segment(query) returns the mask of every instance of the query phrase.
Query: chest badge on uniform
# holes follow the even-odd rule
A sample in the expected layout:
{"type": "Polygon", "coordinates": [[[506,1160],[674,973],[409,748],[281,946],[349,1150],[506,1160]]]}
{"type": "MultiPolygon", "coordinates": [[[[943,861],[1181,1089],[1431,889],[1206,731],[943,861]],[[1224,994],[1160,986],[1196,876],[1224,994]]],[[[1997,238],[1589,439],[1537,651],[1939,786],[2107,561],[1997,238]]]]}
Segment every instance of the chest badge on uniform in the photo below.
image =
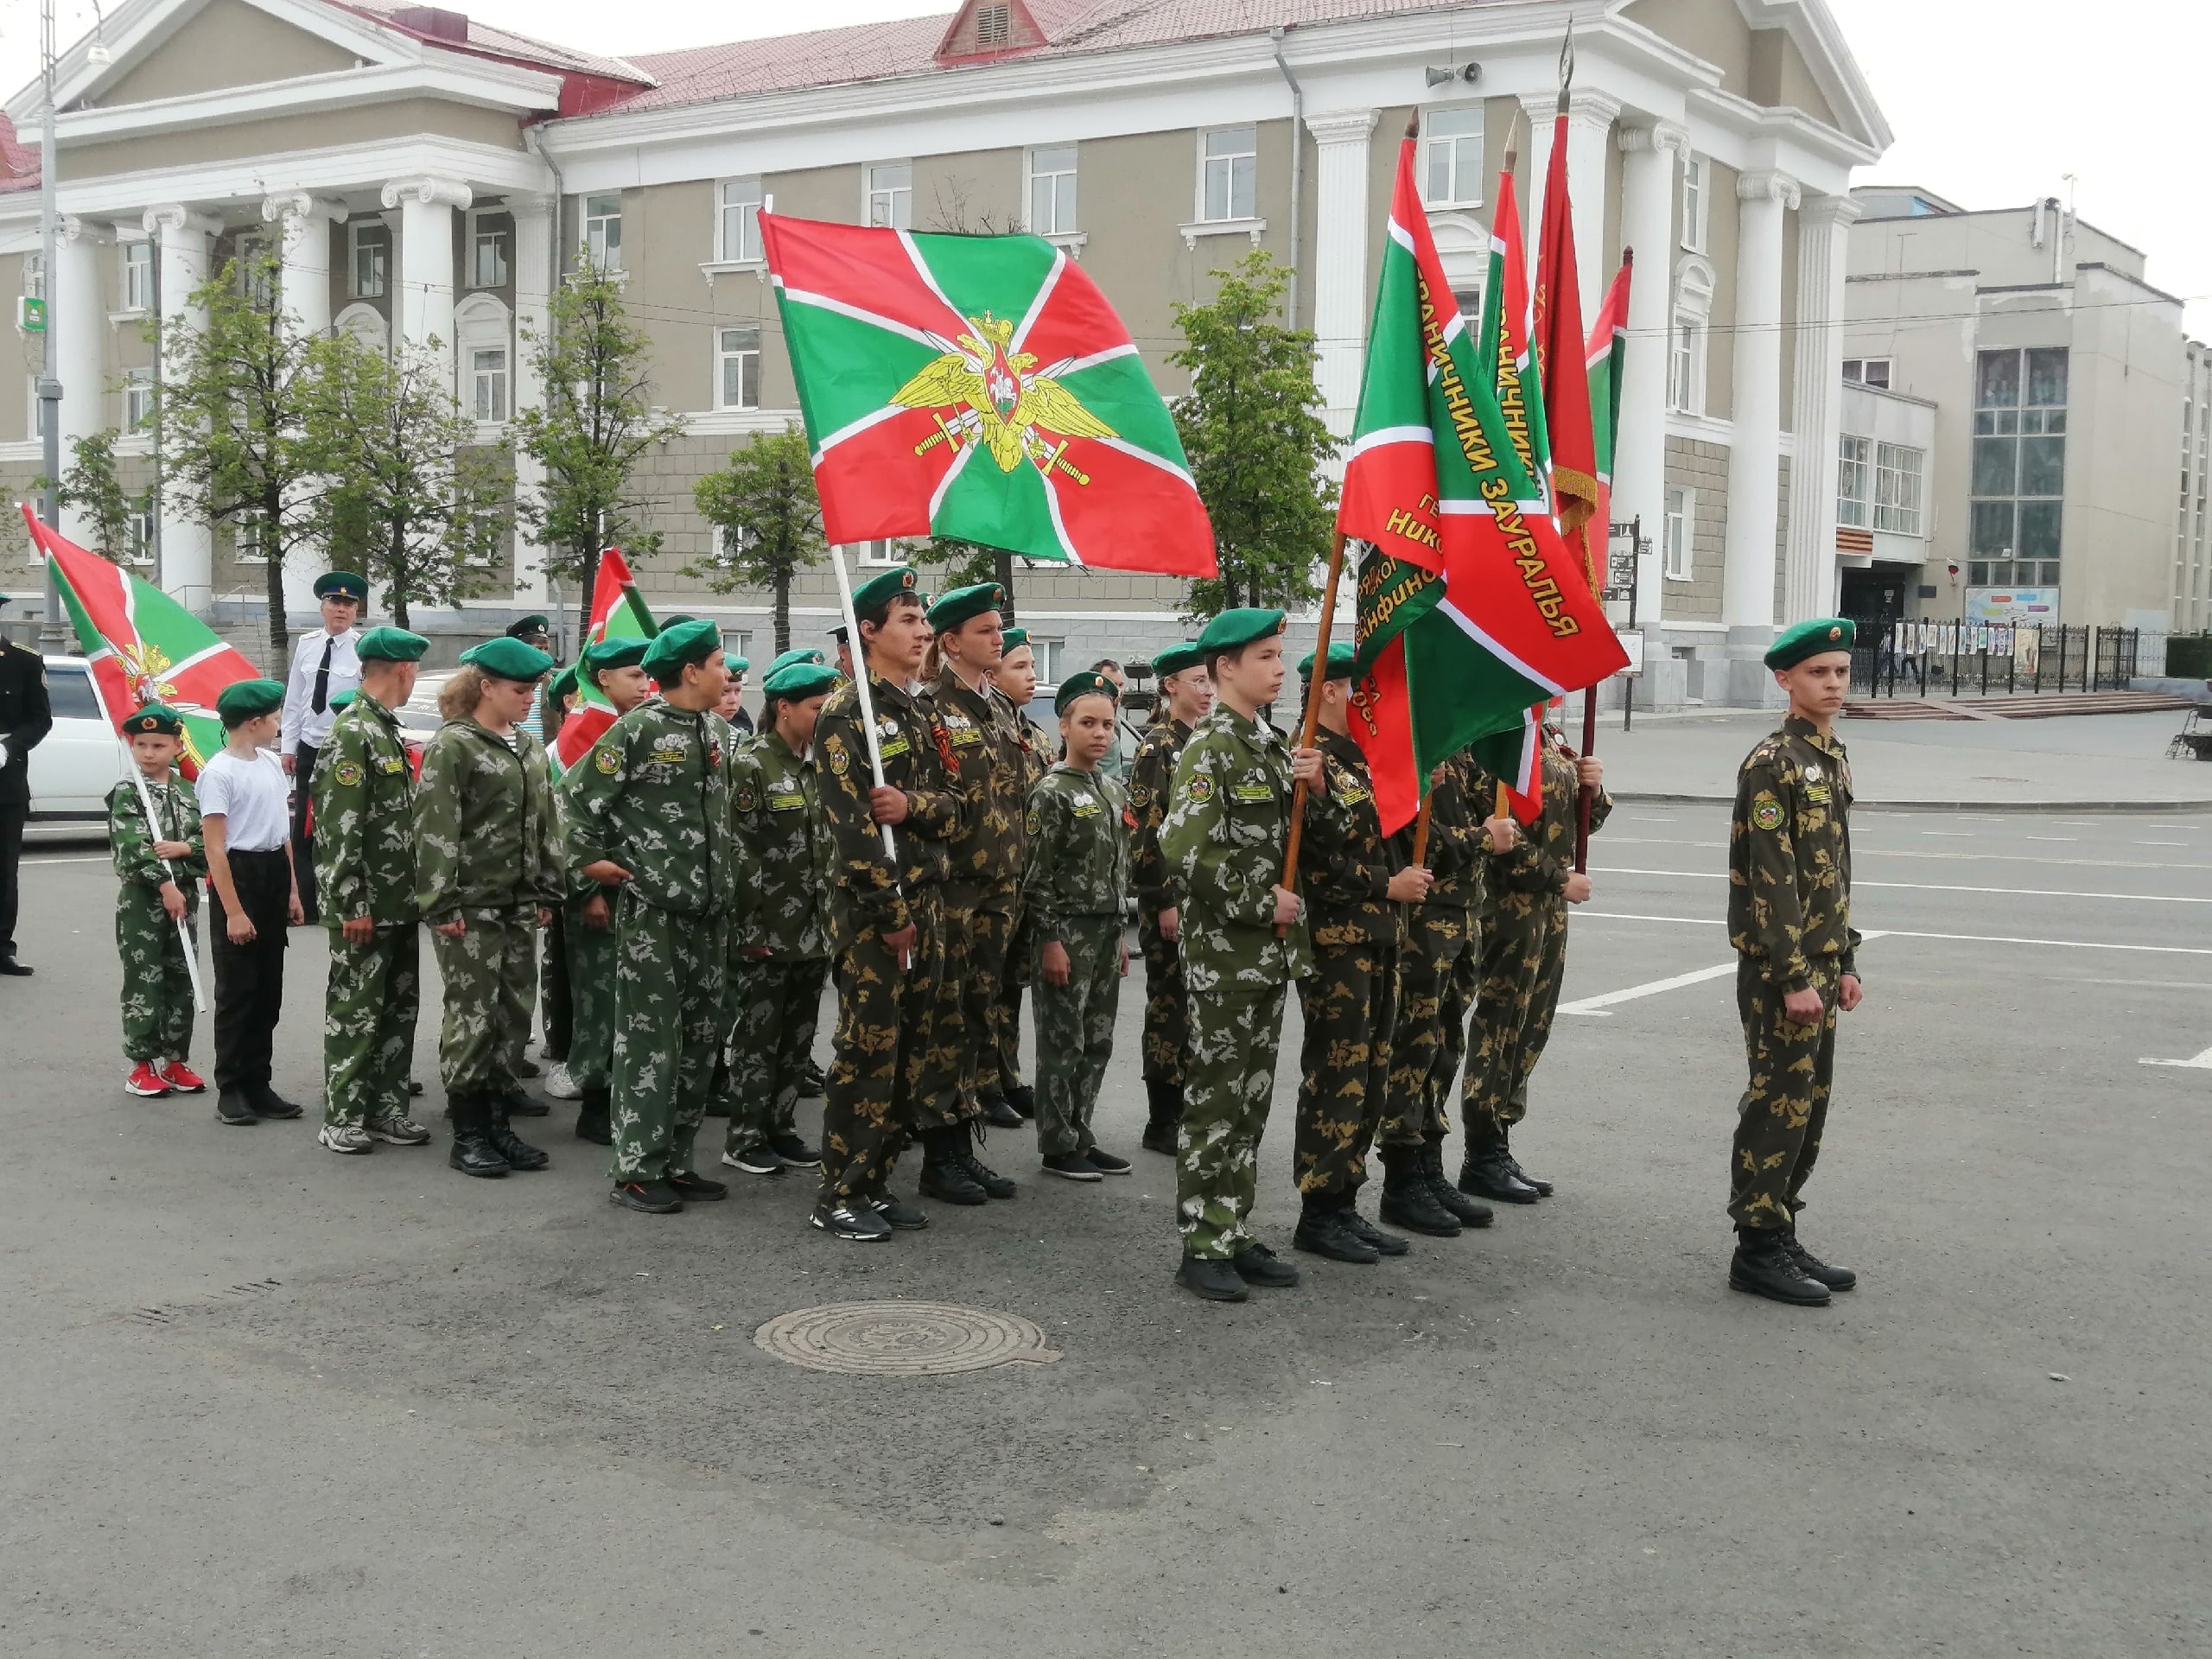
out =
{"type": "Polygon", "coordinates": [[[1809,783],[1819,783],[1823,773],[1818,762],[1809,762],[1804,766],[1802,773],[1804,780],[1809,783]]]}

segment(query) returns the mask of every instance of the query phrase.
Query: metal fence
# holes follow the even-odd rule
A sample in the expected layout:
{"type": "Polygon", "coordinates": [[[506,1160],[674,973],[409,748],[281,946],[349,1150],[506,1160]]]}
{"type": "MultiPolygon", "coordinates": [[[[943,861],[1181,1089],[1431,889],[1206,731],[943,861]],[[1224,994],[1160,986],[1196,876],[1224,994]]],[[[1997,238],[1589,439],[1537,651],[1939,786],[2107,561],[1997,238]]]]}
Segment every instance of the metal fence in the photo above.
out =
{"type": "Polygon", "coordinates": [[[1947,622],[1860,619],[1853,658],[1853,692],[1869,696],[2016,696],[2075,690],[2124,690],[2137,674],[2143,643],[2141,630],[2113,626],[1947,622]]]}

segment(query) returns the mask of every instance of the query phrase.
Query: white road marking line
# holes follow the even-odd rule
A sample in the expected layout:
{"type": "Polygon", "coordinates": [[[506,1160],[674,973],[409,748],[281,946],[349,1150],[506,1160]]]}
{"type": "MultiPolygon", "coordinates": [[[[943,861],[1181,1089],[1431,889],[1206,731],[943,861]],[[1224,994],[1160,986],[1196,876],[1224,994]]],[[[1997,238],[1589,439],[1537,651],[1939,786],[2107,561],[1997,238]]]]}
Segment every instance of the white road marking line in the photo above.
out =
{"type": "Polygon", "coordinates": [[[1920,832],[1923,836],[1954,838],[1972,838],[1972,832],[1965,831],[1937,830],[1923,830],[1920,832]]]}
{"type": "Polygon", "coordinates": [[[2187,844],[2181,842],[2157,840],[2137,839],[2133,844],[2146,846],[2170,847],[2178,847],[2187,844]]]}
{"type": "MultiPolygon", "coordinates": [[[[1882,937],[1916,938],[1942,942],[1984,943],[2087,949],[2137,953],[2196,955],[2212,957],[2212,947],[2182,947],[2004,936],[1966,935],[1913,930],[1892,929],[1882,930],[1882,937]]],[[[1724,919],[1586,911],[1576,913],[1581,918],[1695,925],[1726,926],[1724,919]]]]}
{"type": "MultiPolygon", "coordinates": [[[[1864,835],[1853,835],[1853,850],[1855,855],[1951,861],[2001,861],[2069,867],[2163,871],[2212,869],[2212,864],[2181,861],[2170,862],[2074,858],[2044,855],[1892,848],[1868,843],[1864,835]]],[[[1703,849],[1723,849],[1728,843],[1719,841],[1681,841],[1666,838],[1607,836],[1605,842],[1613,845],[1656,845],[1703,849]]]]}
{"type": "MultiPolygon", "coordinates": [[[[1554,1010],[1556,1014],[1610,1018],[1609,1010],[1612,1006],[1731,975],[1737,971],[1738,963],[1732,960],[1722,964],[1560,1005],[1554,1010]]],[[[1861,933],[1861,943],[1885,937],[1882,930],[1861,933]]]]}
{"type": "Polygon", "coordinates": [[[2024,837],[2025,840],[2038,842],[2074,843],[2078,842],[2078,837],[2042,836],[2031,835],[2024,837]]]}
{"type": "Polygon", "coordinates": [[[111,861],[111,855],[98,855],[54,857],[26,857],[20,861],[22,866],[52,864],[67,864],[88,862],[107,863],[111,861]]]}
{"type": "MultiPolygon", "coordinates": [[[[2212,898],[2176,895],[2007,888],[2004,887],[1947,884],[1928,884],[1854,879],[1853,887],[2012,896],[2031,896],[2088,899],[2212,904],[2212,898]]],[[[1592,869],[1592,875],[1653,876],[1727,880],[1726,872],[1656,870],[1622,867],[1602,867],[1592,869]]]]}
{"type": "Polygon", "coordinates": [[[2186,1059],[2145,1058],[2139,1060],[2139,1064],[2155,1066],[2212,1070],[2212,1047],[2186,1059]]]}

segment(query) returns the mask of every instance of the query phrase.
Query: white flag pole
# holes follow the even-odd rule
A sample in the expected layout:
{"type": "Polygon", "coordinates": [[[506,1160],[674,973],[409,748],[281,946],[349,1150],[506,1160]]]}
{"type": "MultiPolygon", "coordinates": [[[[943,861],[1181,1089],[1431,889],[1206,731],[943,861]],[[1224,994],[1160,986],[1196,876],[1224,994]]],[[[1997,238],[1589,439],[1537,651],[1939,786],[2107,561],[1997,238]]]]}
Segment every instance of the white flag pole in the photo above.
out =
{"type": "MultiPolygon", "coordinates": [[[[832,544],[830,550],[836,572],[848,642],[855,669],[855,682],[874,784],[876,788],[887,787],[879,734],[874,718],[867,655],[857,621],[852,587],[842,546],[832,544]]],[[[893,829],[888,823],[878,823],[885,852],[897,884],[898,856],[893,829]]],[[[902,951],[901,970],[911,968],[910,958],[902,951]]]]}

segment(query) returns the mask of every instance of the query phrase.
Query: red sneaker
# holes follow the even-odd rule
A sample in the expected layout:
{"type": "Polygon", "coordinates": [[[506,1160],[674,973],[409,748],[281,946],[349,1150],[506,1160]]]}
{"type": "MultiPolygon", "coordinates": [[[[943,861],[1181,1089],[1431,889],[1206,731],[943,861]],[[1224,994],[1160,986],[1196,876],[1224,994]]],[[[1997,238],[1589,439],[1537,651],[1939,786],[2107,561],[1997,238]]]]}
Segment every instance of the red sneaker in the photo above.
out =
{"type": "Polygon", "coordinates": [[[162,1068],[159,1074],[162,1080],[176,1092],[196,1094],[205,1092],[207,1085],[204,1080],[191,1070],[180,1059],[173,1059],[162,1068]]]}
{"type": "Polygon", "coordinates": [[[170,1092],[169,1087],[150,1061],[140,1061],[128,1076],[124,1086],[127,1091],[135,1096],[148,1097],[162,1096],[170,1092]]]}

